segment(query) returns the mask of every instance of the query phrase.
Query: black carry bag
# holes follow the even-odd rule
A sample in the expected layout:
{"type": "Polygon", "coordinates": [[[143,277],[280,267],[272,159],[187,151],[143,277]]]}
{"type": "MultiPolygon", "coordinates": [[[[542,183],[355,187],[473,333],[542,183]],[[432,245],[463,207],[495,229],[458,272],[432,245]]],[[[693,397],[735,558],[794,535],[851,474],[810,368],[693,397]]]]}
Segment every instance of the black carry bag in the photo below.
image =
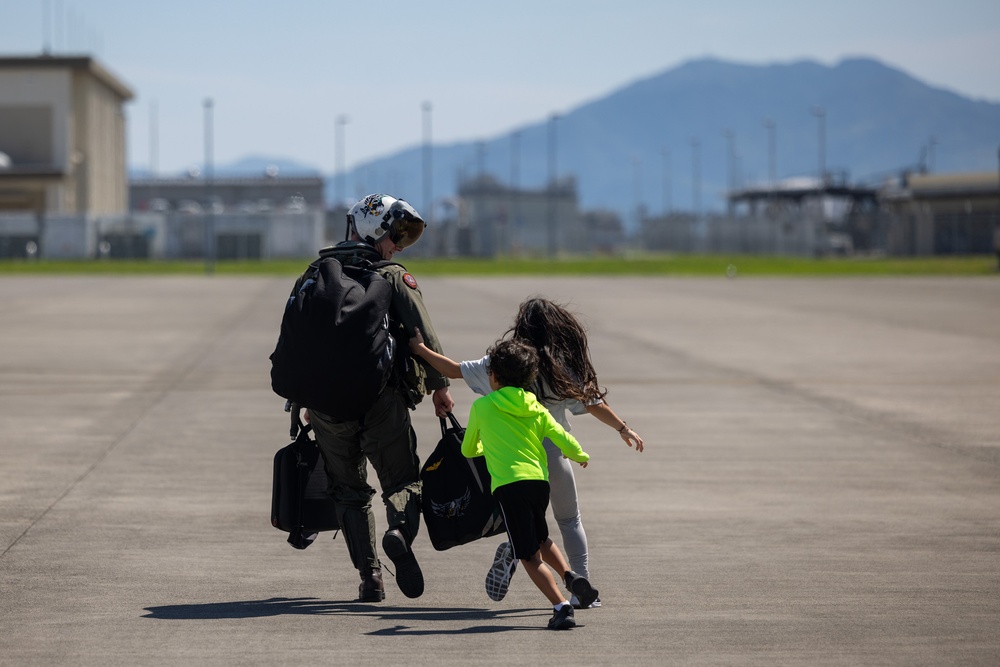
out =
{"type": "Polygon", "coordinates": [[[312,426],[304,425],[299,429],[294,441],[279,450],[274,457],[271,520],[273,527],[289,533],[288,542],[297,549],[305,549],[313,542],[319,532],[338,530],[339,526],[334,499],[327,493],[328,477],[316,442],[308,437],[312,426]]]}
{"type": "Polygon", "coordinates": [[[421,471],[422,487],[422,513],[428,535],[434,548],[441,551],[479,539],[505,532],[505,525],[500,510],[491,493],[491,480],[484,457],[467,458],[461,454],[461,445],[465,430],[453,415],[449,412],[450,428],[444,418],[440,418],[442,437],[434,451],[427,459],[421,471]]]}

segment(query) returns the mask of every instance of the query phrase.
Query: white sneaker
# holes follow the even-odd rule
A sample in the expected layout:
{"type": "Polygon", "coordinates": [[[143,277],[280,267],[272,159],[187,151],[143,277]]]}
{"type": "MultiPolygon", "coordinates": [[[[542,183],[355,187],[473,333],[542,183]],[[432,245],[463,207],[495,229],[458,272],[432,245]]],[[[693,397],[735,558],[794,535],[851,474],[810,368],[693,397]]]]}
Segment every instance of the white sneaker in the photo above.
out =
{"type": "MultiPolygon", "coordinates": [[[[576,595],[572,595],[570,600],[570,604],[576,609],[582,609],[581,601],[576,595]]],[[[598,608],[602,606],[602,602],[598,596],[587,608],[598,608]]]]}
{"type": "Polygon", "coordinates": [[[507,593],[511,579],[518,565],[509,543],[503,542],[497,547],[494,562],[486,576],[485,587],[487,595],[494,601],[501,601],[507,593]]]}

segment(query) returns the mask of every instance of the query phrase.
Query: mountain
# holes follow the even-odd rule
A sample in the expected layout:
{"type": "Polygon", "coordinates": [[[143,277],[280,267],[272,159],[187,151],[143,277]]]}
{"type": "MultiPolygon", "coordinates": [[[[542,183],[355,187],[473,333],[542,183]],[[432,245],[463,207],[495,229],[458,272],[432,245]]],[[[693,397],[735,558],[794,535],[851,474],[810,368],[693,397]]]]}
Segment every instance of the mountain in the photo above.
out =
{"type": "MultiPolygon", "coordinates": [[[[723,195],[731,178],[737,186],[768,182],[770,133],[764,119],[773,121],[776,178],[818,175],[821,159],[827,171],[856,184],[876,184],[887,176],[925,167],[935,171],[997,170],[997,150],[1000,145],[1000,103],[973,100],[927,84],[871,58],[850,58],[832,66],[806,61],[758,66],[707,59],[691,61],[657,75],[630,84],[569,111],[555,121],[556,171],[559,178],[575,175],[582,208],[616,210],[628,224],[638,202],[655,214],[665,207],[690,211],[699,192],[702,210],[722,209],[723,195]],[[698,142],[701,189],[696,189],[694,139],[698,142]]],[[[506,185],[511,181],[512,136],[517,132],[517,184],[523,188],[541,188],[549,179],[549,118],[484,140],[432,146],[432,180],[434,199],[454,195],[458,181],[484,171],[506,185]]],[[[357,166],[344,177],[349,196],[380,189],[398,193],[423,209],[422,147],[417,145],[357,166]]],[[[329,201],[333,201],[334,178],[328,180],[329,201]]]]}
{"type": "MultiPolygon", "coordinates": [[[[705,57],[630,84],[562,114],[554,123],[548,118],[485,139],[432,146],[433,200],[454,196],[459,182],[485,172],[506,186],[515,172],[517,188],[539,189],[550,180],[550,132],[554,125],[557,178],[576,177],[581,208],[614,210],[631,227],[638,203],[656,215],[667,207],[690,211],[699,200],[701,210],[722,210],[729,182],[739,186],[768,183],[771,169],[770,140],[774,137],[776,178],[817,176],[823,163],[825,171],[854,184],[872,185],[907,170],[980,171],[997,169],[997,151],[1000,144],[1000,104],[968,98],[927,84],[871,58],[850,58],[831,67],[808,60],[781,64],[747,65],[705,57]],[[764,126],[765,120],[773,121],[773,131],[764,126]]],[[[423,148],[418,144],[355,166],[344,177],[345,197],[351,201],[372,190],[398,194],[424,211],[423,148]]],[[[284,175],[317,174],[315,169],[287,160],[258,156],[215,168],[217,175],[259,174],[272,164],[284,175]]],[[[329,173],[326,188],[328,202],[334,202],[337,178],[329,173]]]]}

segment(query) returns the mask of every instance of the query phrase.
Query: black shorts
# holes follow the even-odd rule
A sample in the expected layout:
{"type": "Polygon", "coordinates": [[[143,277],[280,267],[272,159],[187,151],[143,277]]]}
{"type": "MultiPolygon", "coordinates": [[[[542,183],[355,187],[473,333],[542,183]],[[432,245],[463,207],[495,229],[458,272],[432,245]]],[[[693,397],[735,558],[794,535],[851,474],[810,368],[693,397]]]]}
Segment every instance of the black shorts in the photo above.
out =
{"type": "Polygon", "coordinates": [[[516,558],[520,560],[530,560],[549,536],[545,515],[549,502],[550,489],[548,481],[538,480],[526,480],[512,483],[498,487],[493,493],[503,515],[509,540],[516,558]]]}

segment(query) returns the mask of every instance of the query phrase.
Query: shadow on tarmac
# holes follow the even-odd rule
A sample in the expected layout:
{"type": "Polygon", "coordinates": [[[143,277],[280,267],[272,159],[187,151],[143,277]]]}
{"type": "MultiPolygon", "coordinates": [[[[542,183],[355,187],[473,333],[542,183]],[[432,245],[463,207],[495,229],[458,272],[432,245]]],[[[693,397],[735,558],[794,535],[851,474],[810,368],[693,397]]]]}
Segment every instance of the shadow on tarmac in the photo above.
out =
{"type": "MultiPolygon", "coordinates": [[[[196,620],[254,618],[293,614],[326,615],[349,614],[353,616],[365,615],[385,621],[410,621],[433,622],[464,621],[468,622],[489,621],[510,617],[537,617],[541,610],[528,608],[495,610],[479,608],[394,607],[352,602],[332,602],[310,597],[289,598],[275,597],[270,599],[197,604],[154,606],[145,608],[146,613],[141,617],[165,620],[196,620]]],[[[394,635],[473,634],[494,633],[517,630],[536,630],[538,626],[490,625],[442,630],[412,629],[403,624],[366,633],[370,635],[394,635]]]]}

